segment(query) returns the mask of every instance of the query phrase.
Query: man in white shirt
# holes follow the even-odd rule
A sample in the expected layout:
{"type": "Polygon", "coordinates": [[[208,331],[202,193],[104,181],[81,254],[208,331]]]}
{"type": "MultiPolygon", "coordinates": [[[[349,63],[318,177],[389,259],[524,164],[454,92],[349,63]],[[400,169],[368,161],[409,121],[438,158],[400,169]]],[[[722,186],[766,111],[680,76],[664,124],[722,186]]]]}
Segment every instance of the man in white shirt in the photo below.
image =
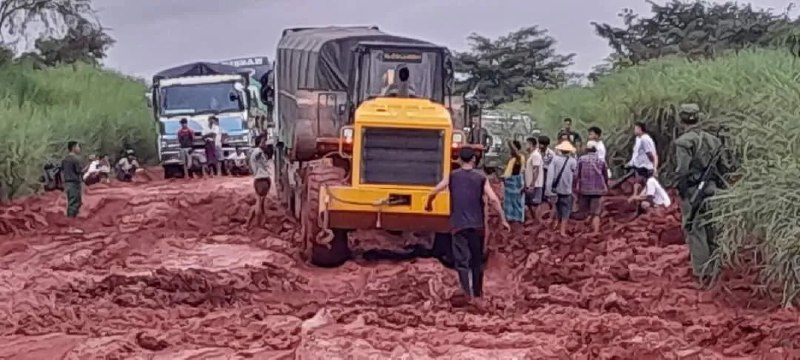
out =
{"type": "Polygon", "coordinates": [[[95,184],[99,182],[110,183],[109,173],[110,175],[110,168],[109,159],[107,155],[101,155],[99,158],[92,160],[85,172],[83,178],[84,182],[87,186],[95,184]]]}
{"type": "Polygon", "coordinates": [[[131,182],[135,173],[141,170],[138,162],[135,155],[134,151],[129,149],[125,151],[125,156],[121,158],[117,164],[116,169],[117,180],[125,182],[131,182]]]}
{"type": "Polygon", "coordinates": [[[659,161],[655,144],[651,137],[647,134],[646,125],[642,122],[636,122],[634,126],[634,131],[636,138],[631,159],[627,165],[634,170],[639,181],[634,183],[633,194],[638,194],[640,189],[640,183],[653,176],[657,175],[659,161]]]}
{"type": "Polygon", "coordinates": [[[658,207],[669,207],[672,203],[671,199],[666,191],[654,176],[652,176],[643,181],[644,185],[644,189],[639,193],[629,198],[630,202],[639,202],[639,211],[642,212],[646,211],[651,208],[658,207]]]}
{"type": "Polygon", "coordinates": [[[274,146],[271,140],[264,133],[255,139],[258,147],[252,149],[249,160],[250,164],[250,168],[254,178],[254,187],[257,197],[257,201],[255,209],[251,213],[247,222],[248,227],[253,225],[254,221],[259,224],[263,223],[267,198],[272,192],[272,178],[274,175],[274,167],[273,163],[274,151],[274,146]]]}
{"type": "Polygon", "coordinates": [[[228,155],[225,160],[226,164],[225,165],[231,175],[238,176],[245,175],[249,172],[247,164],[247,157],[241,148],[237,147],[235,151],[228,155]]]}
{"type": "Polygon", "coordinates": [[[219,124],[219,119],[215,116],[211,116],[208,120],[208,126],[209,128],[203,136],[205,138],[213,138],[217,162],[216,169],[217,173],[221,175],[221,168],[220,164],[223,159],[222,142],[222,133],[219,124]]]}
{"type": "Polygon", "coordinates": [[[540,151],[538,141],[534,136],[527,138],[527,150],[529,154],[526,164],[524,173],[525,177],[525,204],[527,205],[532,221],[536,223],[536,209],[542,202],[544,183],[543,158],[540,151]]]}

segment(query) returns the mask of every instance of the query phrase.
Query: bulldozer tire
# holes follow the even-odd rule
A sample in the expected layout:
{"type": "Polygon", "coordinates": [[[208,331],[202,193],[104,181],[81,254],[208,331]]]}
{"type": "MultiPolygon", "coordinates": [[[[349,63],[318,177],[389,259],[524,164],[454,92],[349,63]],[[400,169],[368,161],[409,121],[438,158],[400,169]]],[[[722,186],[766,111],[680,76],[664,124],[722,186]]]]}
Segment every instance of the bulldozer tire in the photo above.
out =
{"type": "Polygon", "coordinates": [[[348,234],[345,230],[337,229],[320,229],[319,199],[323,186],[333,186],[345,184],[345,170],[333,166],[321,164],[308,169],[305,179],[305,195],[302,199],[301,219],[303,240],[306,256],[313,265],[323,267],[336,267],[345,263],[350,257],[348,241],[348,234]]]}

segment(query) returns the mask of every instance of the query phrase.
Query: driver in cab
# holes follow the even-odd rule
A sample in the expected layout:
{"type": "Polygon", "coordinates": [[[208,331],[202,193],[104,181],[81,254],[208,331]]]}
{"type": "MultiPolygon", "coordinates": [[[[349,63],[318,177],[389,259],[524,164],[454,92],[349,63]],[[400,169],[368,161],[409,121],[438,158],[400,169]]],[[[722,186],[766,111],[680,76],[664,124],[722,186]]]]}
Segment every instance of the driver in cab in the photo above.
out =
{"type": "Polygon", "coordinates": [[[384,91],[384,96],[409,97],[415,96],[415,89],[412,83],[409,81],[410,77],[410,71],[404,63],[397,66],[396,71],[398,75],[399,82],[393,81],[393,71],[386,71],[385,78],[389,84],[384,91]]]}

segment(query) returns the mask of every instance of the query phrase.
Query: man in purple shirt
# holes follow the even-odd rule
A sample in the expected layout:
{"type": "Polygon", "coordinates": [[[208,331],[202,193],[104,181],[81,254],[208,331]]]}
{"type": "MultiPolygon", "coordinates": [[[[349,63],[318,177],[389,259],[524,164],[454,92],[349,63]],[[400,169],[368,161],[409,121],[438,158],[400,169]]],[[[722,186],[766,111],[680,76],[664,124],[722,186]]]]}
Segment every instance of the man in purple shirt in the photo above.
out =
{"type": "Polygon", "coordinates": [[[597,142],[592,140],[587,142],[586,147],[586,153],[578,159],[576,175],[576,191],[579,196],[579,207],[584,211],[588,211],[594,234],[600,233],[600,217],[602,209],[602,196],[606,194],[608,178],[607,166],[604,160],[597,156],[597,142]]]}

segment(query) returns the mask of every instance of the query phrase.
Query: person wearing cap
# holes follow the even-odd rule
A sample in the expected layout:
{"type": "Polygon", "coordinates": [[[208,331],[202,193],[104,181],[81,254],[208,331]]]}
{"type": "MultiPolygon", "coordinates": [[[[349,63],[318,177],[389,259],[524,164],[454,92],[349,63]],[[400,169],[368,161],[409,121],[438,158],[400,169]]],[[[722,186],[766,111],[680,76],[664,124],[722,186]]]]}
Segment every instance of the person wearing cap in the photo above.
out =
{"type": "Polygon", "coordinates": [[[675,149],[677,187],[681,202],[682,224],[687,244],[689,248],[691,264],[694,275],[698,277],[702,286],[718,274],[719,264],[718,260],[713,260],[712,256],[717,247],[713,225],[709,221],[711,206],[706,200],[695,203],[691,200],[700,189],[704,172],[710,167],[712,168],[711,176],[702,188],[701,199],[713,196],[720,185],[725,185],[722,176],[726,170],[730,168],[730,159],[724,150],[722,138],[699,128],[700,118],[700,107],[695,104],[682,104],[679,109],[679,117],[684,128],[684,132],[674,141],[675,149]],[[715,158],[715,154],[720,154],[715,163],[711,163],[715,158]]]}
{"type": "Polygon", "coordinates": [[[485,229],[486,225],[485,198],[499,215],[502,226],[508,231],[510,227],[504,215],[501,203],[491,187],[485,174],[476,169],[477,156],[471,148],[461,148],[459,152],[460,168],[454,170],[435,187],[427,197],[426,211],[432,211],[435,198],[442,191],[449,190],[451,212],[449,219],[452,235],[452,253],[461,288],[467,296],[474,299],[482,297],[483,273],[483,262],[485,246],[485,229]]]}
{"type": "Polygon", "coordinates": [[[579,208],[588,213],[594,234],[600,234],[600,217],[602,209],[602,196],[605,195],[608,189],[607,185],[608,179],[607,165],[598,155],[598,143],[594,140],[589,140],[586,144],[586,153],[580,156],[577,162],[576,185],[576,189],[579,199],[579,208]]]}
{"type": "Polygon", "coordinates": [[[519,141],[514,140],[508,142],[510,157],[502,177],[504,185],[504,190],[503,207],[505,216],[508,221],[518,223],[524,223],[525,206],[524,205],[524,194],[525,182],[523,176],[523,167],[525,163],[525,159],[521,152],[521,145],[519,141]]]}
{"type": "Polygon", "coordinates": [[[553,159],[548,170],[548,180],[546,184],[549,189],[548,194],[553,194],[555,198],[555,212],[556,220],[555,224],[562,236],[567,236],[567,223],[572,211],[573,197],[573,184],[575,173],[577,169],[577,162],[574,156],[576,149],[569,141],[564,141],[555,146],[556,155],[553,159]]]}
{"type": "Polygon", "coordinates": [[[266,200],[271,190],[272,181],[271,179],[274,173],[274,166],[272,161],[274,154],[274,147],[271,141],[266,134],[261,134],[256,140],[258,146],[250,152],[250,168],[254,178],[253,186],[257,197],[257,202],[255,210],[248,223],[250,223],[254,220],[261,222],[264,217],[266,200]]]}
{"type": "Polygon", "coordinates": [[[628,163],[628,167],[633,169],[639,181],[635,182],[633,188],[633,194],[638,194],[641,187],[640,183],[652,176],[657,174],[659,162],[656,146],[651,136],[647,133],[647,129],[644,122],[635,122],[634,127],[635,141],[631,158],[628,163]]]}

